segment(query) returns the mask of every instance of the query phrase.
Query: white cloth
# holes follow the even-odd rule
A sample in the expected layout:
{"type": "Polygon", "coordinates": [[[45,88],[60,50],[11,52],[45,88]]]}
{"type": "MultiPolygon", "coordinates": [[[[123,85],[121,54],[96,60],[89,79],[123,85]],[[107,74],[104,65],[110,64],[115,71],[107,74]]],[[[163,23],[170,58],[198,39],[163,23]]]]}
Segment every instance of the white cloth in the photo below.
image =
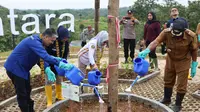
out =
{"type": "Polygon", "coordinates": [[[86,65],[90,65],[88,64],[94,65],[95,63],[96,54],[95,56],[96,52],[97,46],[97,39],[94,39],[90,40],[83,48],[82,47],[78,53],[78,56],[81,62],[86,65]]]}
{"type": "Polygon", "coordinates": [[[108,40],[108,32],[103,30],[103,31],[100,32],[94,37],[91,39],[97,39],[97,43],[98,47],[100,47],[101,49],[102,45],[103,42],[108,40]]]}

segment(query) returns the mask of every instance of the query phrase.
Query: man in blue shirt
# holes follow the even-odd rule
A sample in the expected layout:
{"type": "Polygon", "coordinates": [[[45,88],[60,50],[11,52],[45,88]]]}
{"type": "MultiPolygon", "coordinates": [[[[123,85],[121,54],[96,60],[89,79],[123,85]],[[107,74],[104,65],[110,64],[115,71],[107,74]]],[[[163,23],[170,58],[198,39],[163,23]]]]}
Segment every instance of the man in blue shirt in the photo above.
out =
{"type": "Polygon", "coordinates": [[[31,92],[30,79],[30,72],[29,72],[34,65],[42,58],[44,61],[45,65],[44,70],[45,68],[45,73],[48,77],[48,81],[49,80],[53,82],[55,81],[55,75],[51,70],[49,66],[49,64],[53,64],[58,66],[63,69],[68,70],[72,69],[73,65],[69,64],[66,64],[61,61],[61,58],[50,56],[46,51],[44,47],[51,45],[56,39],[57,37],[55,30],[51,28],[49,28],[44,31],[41,36],[37,35],[33,35],[26,38],[21,41],[15,48],[11,54],[6,61],[4,65],[5,68],[8,76],[12,81],[14,85],[17,96],[17,98],[18,104],[22,112],[34,112],[34,102],[31,98],[30,96],[31,92]]]}
{"type": "Polygon", "coordinates": [[[185,27],[188,28],[188,23],[185,18],[179,17],[179,12],[177,8],[172,8],[170,13],[171,19],[169,20],[168,21],[166,25],[168,29],[169,28],[172,27],[173,23],[176,19],[180,19],[186,22],[187,23],[185,27]]]}

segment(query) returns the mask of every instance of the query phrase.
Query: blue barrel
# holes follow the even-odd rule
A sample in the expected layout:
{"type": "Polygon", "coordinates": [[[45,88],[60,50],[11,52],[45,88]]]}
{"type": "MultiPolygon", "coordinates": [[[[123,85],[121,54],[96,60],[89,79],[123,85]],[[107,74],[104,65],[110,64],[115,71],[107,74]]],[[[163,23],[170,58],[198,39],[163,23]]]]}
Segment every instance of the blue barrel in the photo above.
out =
{"type": "MultiPolygon", "coordinates": [[[[54,65],[54,67],[56,71],[59,76],[65,76],[65,70],[64,69],[60,69],[58,66],[54,65]]],[[[62,59],[62,62],[67,63],[68,63],[66,59],[62,59]]]]}
{"type": "Polygon", "coordinates": [[[65,73],[65,77],[69,80],[70,80],[72,84],[77,85],[79,86],[81,81],[84,79],[84,74],[81,70],[74,66],[70,71],[66,71],[65,73]]]}
{"type": "Polygon", "coordinates": [[[97,85],[101,82],[101,78],[102,74],[99,70],[94,70],[96,71],[92,71],[88,72],[88,83],[92,85],[97,85]]]}
{"type": "Polygon", "coordinates": [[[136,58],[134,61],[134,72],[138,74],[139,76],[143,76],[147,74],[148,72],[149,65],[148,61],[144,60],[146,59],[140,58],[136,58]]]}

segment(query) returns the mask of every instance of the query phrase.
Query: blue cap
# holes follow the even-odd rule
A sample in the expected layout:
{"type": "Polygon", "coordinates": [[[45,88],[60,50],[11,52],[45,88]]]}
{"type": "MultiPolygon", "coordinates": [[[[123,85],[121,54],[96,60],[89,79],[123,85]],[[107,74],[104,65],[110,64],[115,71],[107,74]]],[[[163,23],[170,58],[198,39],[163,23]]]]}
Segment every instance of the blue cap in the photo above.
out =
{"type": "Polygon", "coordinates": [[[61,39],[68,38],[69,38],[69,33],[68,29],[63,26],[59,26],[58,30],[57,28],[58,39],[63,40],[61,39]]]}

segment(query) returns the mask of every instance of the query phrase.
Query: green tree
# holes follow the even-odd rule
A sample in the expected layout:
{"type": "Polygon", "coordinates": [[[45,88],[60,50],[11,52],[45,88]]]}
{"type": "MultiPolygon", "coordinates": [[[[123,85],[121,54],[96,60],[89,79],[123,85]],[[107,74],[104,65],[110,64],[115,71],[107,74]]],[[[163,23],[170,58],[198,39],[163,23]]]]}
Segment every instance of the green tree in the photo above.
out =
{"type": "Polygon", "coordinates": [[[145,21],[147,17],[147,13],[150,11],[154,11],[156,8],[156,1],[159,1],[157,0],[137,0],[132,7],[132,9],[133,9],[135,14],[134,15],[138,18],[143,21],[145,21]]]}
{"type": "Polygon", "coordinates": [[[187,9],[189,24],[189,26],[191,30],[196,31],[196,27],[197,25],[200,21],[200,16],[199,11],[200,13],[200,7],[199,9],[200,5],[200,1],[191,1],[187,2],[189,3],[188,9],[187,9]]]}
{"type": "Polygon", "coordinates": [[[79,28],[81,31],[83,30],[85,26],[82,24],[81,25],[80,23],[79,28]]]}

